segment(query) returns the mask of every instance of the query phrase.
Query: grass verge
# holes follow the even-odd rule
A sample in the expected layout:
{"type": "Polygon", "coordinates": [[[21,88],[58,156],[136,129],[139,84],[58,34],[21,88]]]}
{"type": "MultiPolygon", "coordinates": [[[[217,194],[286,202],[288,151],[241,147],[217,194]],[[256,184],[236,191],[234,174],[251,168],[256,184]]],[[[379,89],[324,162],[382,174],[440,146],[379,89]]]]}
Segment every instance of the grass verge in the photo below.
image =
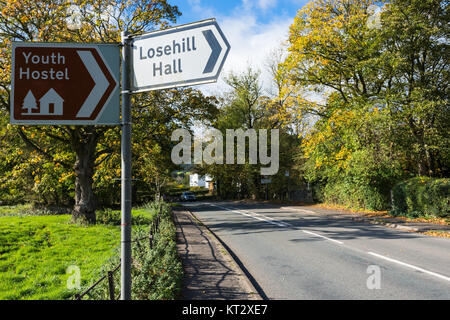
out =
{"type": "Polygon", "coordinates": [[[69,276],[66,272],[69,266],[76,266],[80,269],[81,281],[82,285],[90,282],[96,274],[96,270],[113,254],[113,248],[117,246],[120,235],[119,228],[105,225],[83,226],[70,224],[70,215],[63,215],[59,216],[28,216],[24,217],[4,216],[0,217],[0,298],[9,300],[26,299],[40,300],[47,299],[66,299],[72,296],[73,292],[67,288],[67,281],[69,276]]]}
{"type": "MultiPolygon", "coordinates": [[[[119,264],[120,226],[120,211],[105,210],[97,212],[98,224],[87,226],[72,224],[70,215],[42,215],[33,211],[30,206],[16,206],[0,207],[0,300],[17,300],[21,299],[38,300],[55,300],[70,299],[104,275],[104,271],[112,270],[111,266],[119,264]],[[72,266],[79,267],[81,279],[81,290],[71,290],[66,287],[70,276],[68,268],[72,266]]],[[[164,203],[163,216],[153,249],[149,250],[146,243],[133,243],[133,299],[174,299],[180,290],[182,270],[175,243],[175,228],[172,221],[170,206],[164,203]]],[[[145,238],[157,211],[154,203],[141,208],[133,209],[133,238],[145,238]]],[[[107,291],[100,288],[91,299],[108,299],[107,291]]],[[[117,292],[120,284],[120,272],[115,272],[117,292]]],[[[108,285],[105,280],[103,285],[108,285]]]]}
{"type": "Polygon", "coordinates": [[[437,230],[430,230],[422,233],[429,236],[445,238],[450,238],[450,233],[445,231],[437,230]]]}
{"type": "Polygon", "coordinates": [[[450,225],[450,218],[446,217],[438,217],[426,215],[420,217],[416,217],[408,215],[396,215],[392,214],[392,211],[381,211],[359,210],[353,209],[346,206],[341,205],[324,203],[310,205],[314,207],[335,210],[346,211],[351,213],[355,213],[369,218],[393,218],[409,222],[430,223],[444,225],[450,225]]]}

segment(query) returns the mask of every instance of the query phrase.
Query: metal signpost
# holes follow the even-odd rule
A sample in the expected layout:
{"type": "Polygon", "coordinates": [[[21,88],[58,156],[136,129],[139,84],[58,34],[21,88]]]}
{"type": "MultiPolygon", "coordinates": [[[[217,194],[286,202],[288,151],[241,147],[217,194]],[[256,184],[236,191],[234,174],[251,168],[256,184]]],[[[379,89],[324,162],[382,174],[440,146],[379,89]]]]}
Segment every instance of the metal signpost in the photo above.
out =
{"type": "Polygon", "coordinates": [[[230,50],[230,46],[215,20],[211,19],[136,36],[130,36],[126,33],[122,33],[123,58],[122,63],[122,240],[121,299],[127,300],[131,299],[131,160],[131,94],[140,92],[191,85],[215,82],[218,78],[226,58],[230,50]]]}
{"type": "Polygon", "coordinates": [[[132,199],[131,188],[132,190],[131,179],[131,113],[130,68],[130,58],[131,40],[127,33],[123,32],[121,35],[122,43],[122,128],[121,155],[122,166],[121,179],[121,268],[121,300],[131,300],[131,234],[131,221],[132,199]]]}
{"type": "Polygon", "coordinates": [[[121,155],[122,159],[121,190],[121,300],[131,300],[131,210],[132,206],[131,189],[131,94],[140,92],[215,82],[218,78],[229,51],[230,46],[215,20],[211,19],[136,36],[122,32],[122,120],[119,115],[119,96],[117,80],[119,76],[119,48],[117,44],[17,43],[13,43],[13,56],[11,112],[11,124],[84,125],[122,125],[121,155]]]}

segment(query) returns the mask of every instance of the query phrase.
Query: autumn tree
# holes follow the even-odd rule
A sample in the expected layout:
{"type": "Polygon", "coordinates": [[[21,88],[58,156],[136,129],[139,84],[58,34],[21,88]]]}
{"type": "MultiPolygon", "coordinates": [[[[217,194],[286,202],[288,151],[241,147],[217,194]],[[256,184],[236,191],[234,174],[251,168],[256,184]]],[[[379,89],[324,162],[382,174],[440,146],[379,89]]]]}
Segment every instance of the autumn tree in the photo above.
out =
{"type": "Polygon", "coordinates": [[[215,97],[205,97],[201,91],[191,88],[183,88],[157,91],[136,95],[134,103],[141,107],[133,109],[133,120],[135,127],[132,144],[132,150],[135,161],[135,168],[133,176],[137,184],[150,188],[155,197],[160,197],[171,178],[172,171],[180,168],[171,161],[171,151],[175,144],[171,139],[172,131],[181,128],[191,131],[196,121],[209,124],[218,116],[217,103],[215,97]]]}
{"type": "MultiPolygon", "coordinates": [[[[190,130],[195,120],[207,123],[217,116],[216,101],[214,97],[206,97],[198,90],[191,88],[179,88],[175,89],[153,91],[146,93],[134,94],[132,98],[132,119],[133,125],[132,146],[133,168],[132,176],[133,196],[133,203],[142,203],[152,200],[159,192],[163,192],[167,183],[171,178],[172,171],[179,168],[171,161],[171,152],[174,144],[171,140],[172,131],[178,128],[184,128],[190,130]]],[[[96,160],[96,168],[93,179],[94,192],[98,197],[99,205],[104,206],[118,205],[120,200],[121,157],[120,152],[120,130],[116,128],[106,132],[97,146],[97,152],[101,154],[96,160]]]]}
{"type": "Polygon", "coordinates": [[[338,202],[354,203],[359,207],[384,208],[388,203],[389,190],[395,182],[412,174],[436,176],[447,175],[449,166],[448,133],[449,116],[448,107],[448,35],[448,8],[445,1],[432,0],[418,1],[408,1],[396,0],[383,2],[368,0],[357,1],[343,0],[314,0],[299,11],[290,29],[288,56],[279,66],[278,78],[283,82],[282,97],[288,97],[280,109],[280,117],[291,121],[307,122],[312,128],[305,132],[302,151],[298,158],[309,180],[324,184],[325,193],[338,202]]]}
{"type": "Polygon", "coordinates": [[[450,133],[449,74],[449,58],[450,53],[449,38],[450,34],[449,19],[449,1],[436,0],[414,1],[397,0],[387,3],[381,17],[382,26],[378,32],[381,45],[385,49],[379,60],[386,68],[385,73],[391,77],[383,96],[397,129],[395,133],[400,138],[395,141],[415,167],[417,174],[437,177],[448,176],[450,168],[450,133]]]}
{"type": "MultiPolygon", "coordinates": [[[[158,28],[162,28],[175,21],[180,14],[176,6],[171,6],[164,0],[75,0],[71,1],[61,0],[20,0],[1,0],[0,35],[2,41],[0,47],[0,104],[3,110],[9,110],[10,97],[11,41],[66,42],[91,42],[118,43],[120,39],[120,31],[125,30],[133,34],[137,34],[158,28]],[[76,14],[79,26],[74,27],[72,18],[76,14]]],[[[95,221],[96,200],[93,190],[93,178],[96,166],[103,161],[102,157],[114,151],[106,146],[98,148],[110,131],[117,131],[117,128],[94,126],[53,126],[41,127],[15,126],[10,129],[23,139],[28,149],[40,157],[74,172],[75,186],[74,190],[75,202],[73,213],[74,220],[95,221]],[[65,153],[72,153],[74,157],[60,157],[65,153]]]]}
{"type": "MultiPolygon", "coordinates": [[[[271,193],[280,196],[287,191],[286,184],[288,180],[284,172],[292,167],[292,145],[298,144],[298,139],[286,128],[281,128],[281,123],[276,116],[277,110],[268,94],[264,92],[259,71],[249,66],[245,71],[238,73],[231,73],[224,79],[230,88],[220,99],[220,111],[214,125],[225,138],[227,129],[241,130],[255,130],[257,134],[260,129],[268,130],[273,129],[279,129],[279,171],[272,177],[271,193]]],[[[223,198],[248,198],[263,199],[265,195],[264,188],[261,183],[261,163],[249,163],[249,139],[245,139],[246,158],[243,164],[237,164],[237,144],[234,145],[234,164],[216,164],[204,165],[197,168],[200,173],[206,173],[213,177],[217,187],[218,195],[223,198]]],[[[224,151],[228,147],[224,141],[224,151]]]]}

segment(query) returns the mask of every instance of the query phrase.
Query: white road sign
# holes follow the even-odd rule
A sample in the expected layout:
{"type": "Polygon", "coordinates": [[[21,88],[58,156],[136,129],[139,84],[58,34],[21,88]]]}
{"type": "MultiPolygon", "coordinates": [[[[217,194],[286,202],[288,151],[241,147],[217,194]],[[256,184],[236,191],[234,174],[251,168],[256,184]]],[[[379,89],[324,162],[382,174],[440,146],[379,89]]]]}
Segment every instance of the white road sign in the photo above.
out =
{"type": "Polygon", "coordinates": [[[230,49],[230,46],[214,18],[194,23],[133,37],[132,74],[132,91],[137,92],[215,82],[219,75],[230,49]]]}

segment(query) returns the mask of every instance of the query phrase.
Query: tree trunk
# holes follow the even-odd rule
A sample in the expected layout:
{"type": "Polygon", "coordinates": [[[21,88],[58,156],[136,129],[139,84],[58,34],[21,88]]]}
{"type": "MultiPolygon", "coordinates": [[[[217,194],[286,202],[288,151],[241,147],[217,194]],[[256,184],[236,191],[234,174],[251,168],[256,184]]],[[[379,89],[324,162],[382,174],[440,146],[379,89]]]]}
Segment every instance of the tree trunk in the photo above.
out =
{"type": "Polygon", "coordinates": [[[72,141],[76,154],[76,160],[74,165],[75,177],[75,204],[72,213],[72,220],[75,222],[92,223],[96,223],[96,214],[95,214],[97,202],[93,191],[93,178],[95,163],[95,153],[98,140],[98,136],[94,130],[85,129],[87,132],[78,130],[82,139],[73,139],[72,141]]]}

